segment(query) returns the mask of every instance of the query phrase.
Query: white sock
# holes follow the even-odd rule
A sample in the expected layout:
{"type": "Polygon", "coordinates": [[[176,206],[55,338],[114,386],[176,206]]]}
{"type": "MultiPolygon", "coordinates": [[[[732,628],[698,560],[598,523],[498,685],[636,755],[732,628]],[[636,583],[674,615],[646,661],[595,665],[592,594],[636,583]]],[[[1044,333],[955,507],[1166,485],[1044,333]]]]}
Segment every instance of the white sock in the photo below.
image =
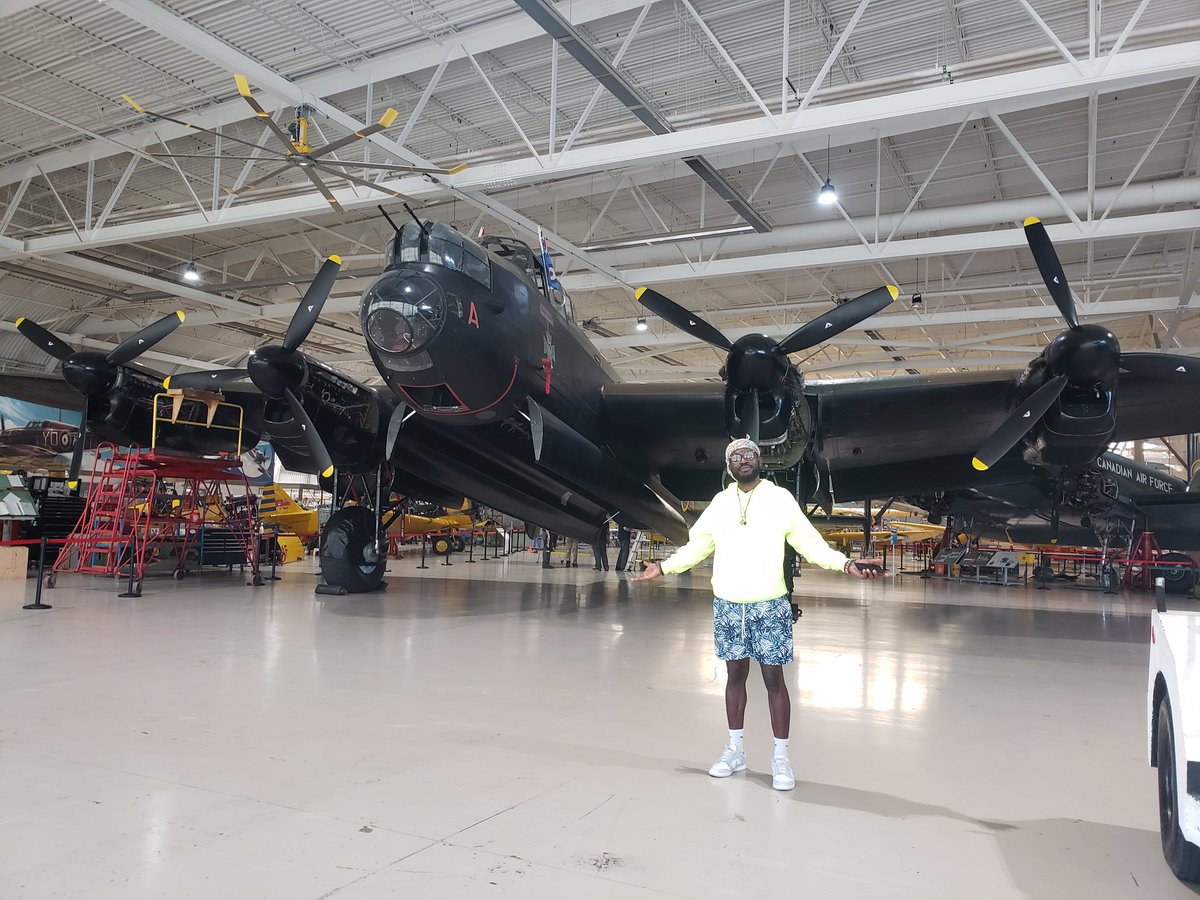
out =
{"type": "Polygon", "coordinates": [[[743,739],[744,729],[729,729],[729,746],[734,747],[738,752],[743,752],[743,739]]]}
{"type": "Polygon", "coordinates": [[[774,738],[774,757],[788,757],[788,750],[789,742],[787,738],[782,739],[774,738]]]}

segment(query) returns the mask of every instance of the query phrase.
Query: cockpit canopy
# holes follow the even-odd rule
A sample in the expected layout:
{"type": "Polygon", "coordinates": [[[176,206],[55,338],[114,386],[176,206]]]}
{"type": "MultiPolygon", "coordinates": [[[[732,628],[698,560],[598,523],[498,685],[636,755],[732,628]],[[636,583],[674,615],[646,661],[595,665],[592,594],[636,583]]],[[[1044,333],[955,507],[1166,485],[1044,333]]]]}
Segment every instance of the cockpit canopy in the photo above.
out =
{"type": "Polygon", "coordinates": [[[569,319],[574,317],[569,298],[560,287],[549,287],[540,256],[527,243],[512,237],[487,235],[478,244],[451,227],[440,223],[426,222],[423,228],[414,223],[404,225],[397,234],[388,252],[386,268],[393,269],[404,263],[428,262],[461,272],[489,290],[492,286],[489,253],[508,262],[525,275],[536,290],[548,297],[556,310],[569,319]]]}

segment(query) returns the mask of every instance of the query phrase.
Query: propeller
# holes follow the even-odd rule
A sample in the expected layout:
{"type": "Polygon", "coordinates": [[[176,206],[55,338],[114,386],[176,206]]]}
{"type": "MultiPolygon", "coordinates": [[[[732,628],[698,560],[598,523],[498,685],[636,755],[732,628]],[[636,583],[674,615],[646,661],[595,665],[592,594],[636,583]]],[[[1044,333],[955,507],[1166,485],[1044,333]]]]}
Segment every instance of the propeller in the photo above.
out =
{"type": "Polygon", "coordinates": [[[1021,405],[1017,407],[985,442],[972,459],[972,466],[979,471],[985,471],[998,461],[1027,434],[1059,397],[1069,382],[1068,375],[1059,375],[1047,382],[1031,394],[1021,405]]]}
{"type": "Polygon", "coordinates": [[[1032,254],[1049,292],[1060,312],[1070,328],[1076,330],[1079,326],[1074,301],[1063,269],[1045,227],[1037,217],[1029,217],[1023,223],[1026,239],[1032,254]]]}
{"type": "Polygon", "coordinates": [[[1104,391],[1115,389],[1119,371],[1157,379],[1195,379],[1200,377],[1200,360],[1191,357],[1147,352],[1121,352],[1116,336],[1100,325],[1080,325],[1074,300],[1066,276],[1045,226],[1034,216],[1023,222],[1025,236],[1038,269],[1068,329],[1056,337],[1042,354],[1048,379],[1024,400],[1005,420],[974,455],[972,465],[977,470],[986,471],[1027,435],[1049,410],[1071,383],[1104,391]]]}
{"type": "Polygon", "coordinates": [[[106,354],[95,351],[77,351],[52,332],[25,317],[18,318],[15,324],[18,331],[36,346],[63,363],[62,371],[64,380],[82,395],[84,403],[81,424],[70,466],[68,483],[72,491],[78,483],[84,446],[87,439],[88,397],[102,397],[110,391],[119,376],[120,367],[125,366],[173,332],[185,319],[184,311],[175,311],[151,323],[127,338],[106,354]]]}
{"type": "Polygon", "coordinates": [[[761,425],[760,395],[773,393],[781,385],[790,367],[789,354],[807,349],[852,327],[883,309],[898,296],[898,288],[888,285],[873,290],[836,307],[799,327],[779,343],[764,335],[746,335],[734,342],[709,322],[651,288],[638,288],[635,296],[646,308],[690,336],[728,352],[725,369],[727,376],[726,403],[727,424],[732,435],[739,419],[747,436],[757,442],[761,425]]]}
{"type": "Polygon", "coordinates": [[[248,379],[267,397],[284,400],[301,430],[320,477],[327,478],[333,474],[334,468],[328,449],[305,409],[297,391],[302,390],[308,378],[308,365],[304,355],[299,349],[316,324],[341,267],[342,259],[332,254],[320,268],[290,320],[282,344],[260,348],[251,354],[244,368],[191,372],[172,375],[163,381],[166,389],[219,389],[248,379]]]}

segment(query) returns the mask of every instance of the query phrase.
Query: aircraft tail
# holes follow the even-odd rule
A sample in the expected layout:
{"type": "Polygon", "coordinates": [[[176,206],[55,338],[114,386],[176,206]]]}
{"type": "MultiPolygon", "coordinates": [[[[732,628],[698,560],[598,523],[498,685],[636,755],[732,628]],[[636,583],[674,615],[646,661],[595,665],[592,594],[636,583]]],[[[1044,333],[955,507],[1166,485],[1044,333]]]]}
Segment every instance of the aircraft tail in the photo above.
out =
{"type": "Polygon", "coordinates": [[[265,514],[279,512],[294,511],[302,508],[288,493],[283,487],[276,483],[272,483],[263,488],[260,503],[260,513],[265,514]]]}

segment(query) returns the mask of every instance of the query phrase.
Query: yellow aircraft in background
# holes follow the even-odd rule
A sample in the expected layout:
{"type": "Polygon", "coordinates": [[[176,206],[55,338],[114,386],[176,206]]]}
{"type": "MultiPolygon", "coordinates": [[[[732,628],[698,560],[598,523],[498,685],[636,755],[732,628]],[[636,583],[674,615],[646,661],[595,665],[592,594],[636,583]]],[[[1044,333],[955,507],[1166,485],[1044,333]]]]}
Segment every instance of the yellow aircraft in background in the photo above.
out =
{"type": "Polygon", "coordinates": [[[305,542],[319,535],[318,510],[303,507],[295,500],[279,484],[272,484],[263,488],[259,506],[260,519],[264,525],[277,527],[280,532],[295,534],[305,542]]]}

